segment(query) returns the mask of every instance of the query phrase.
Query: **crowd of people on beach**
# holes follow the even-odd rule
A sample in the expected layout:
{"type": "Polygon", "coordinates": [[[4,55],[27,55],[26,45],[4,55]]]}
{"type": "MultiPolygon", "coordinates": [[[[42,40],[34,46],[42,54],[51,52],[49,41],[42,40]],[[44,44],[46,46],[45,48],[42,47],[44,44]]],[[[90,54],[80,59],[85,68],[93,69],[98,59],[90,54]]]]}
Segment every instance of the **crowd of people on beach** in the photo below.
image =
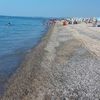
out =
{"type": "Polygon", "coordinates": [[[64,26],[68,25],[69,24],[73,24],[71,25],[83,23],[90,24],[91,23],[93,27],[100,27],[100,24],[99,26],[97,18],[93,17],[94,18],[71,18],[57,19],[50,19],[48,23],[48,25],[53,25],[51,24],[59,23],[63,25],[64,26]]]}

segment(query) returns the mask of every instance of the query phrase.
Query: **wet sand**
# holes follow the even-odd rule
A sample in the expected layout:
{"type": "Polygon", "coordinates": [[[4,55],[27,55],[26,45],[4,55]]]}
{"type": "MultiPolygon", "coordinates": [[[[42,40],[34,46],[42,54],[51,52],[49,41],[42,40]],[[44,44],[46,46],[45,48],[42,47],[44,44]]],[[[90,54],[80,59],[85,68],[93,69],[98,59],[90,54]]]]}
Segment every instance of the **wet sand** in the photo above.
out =
{"type": "Polygon", "coordinates": [[[99,28],[92,27],[83,23],[83,24],[74,25],[62,26],[60,24],[56,24],[48,33],[43,39],[41,43],[30,53],[27,55],[25,60],[15,75],[9,80],[9,84],[6,92],[2,100],[100,100],[100,28],[98,27],[99,28]]]}

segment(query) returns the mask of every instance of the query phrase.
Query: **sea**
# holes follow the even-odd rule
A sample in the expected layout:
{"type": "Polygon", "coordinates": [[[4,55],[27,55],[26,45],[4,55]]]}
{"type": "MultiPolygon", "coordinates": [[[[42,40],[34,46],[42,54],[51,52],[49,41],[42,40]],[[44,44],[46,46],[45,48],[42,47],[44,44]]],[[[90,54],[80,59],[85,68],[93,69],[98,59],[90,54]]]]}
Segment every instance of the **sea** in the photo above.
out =
{"type": "Polygon", "coordinates": [[[46,34],[49,28],[46,23],[47,23],[49,19],[48,18],[30,17],[20,17],[4,16],[0,16],[0,95],[2,95],[5,89],[5,85],[10,77],[14,74],[22,62],[26,54],[40,42],[42,37],[46,34]]]}

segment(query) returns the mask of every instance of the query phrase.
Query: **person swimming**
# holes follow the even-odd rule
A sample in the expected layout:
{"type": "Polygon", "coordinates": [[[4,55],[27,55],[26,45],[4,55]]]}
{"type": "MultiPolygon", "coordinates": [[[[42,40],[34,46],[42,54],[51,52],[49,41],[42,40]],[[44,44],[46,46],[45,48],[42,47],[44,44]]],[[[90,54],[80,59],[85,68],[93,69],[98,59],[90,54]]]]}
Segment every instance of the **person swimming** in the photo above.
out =
{"type": "Polygon", "coordinates": [[[8,21],[8,25],[11,25],[10,21],[9,23],[8,21]]]}

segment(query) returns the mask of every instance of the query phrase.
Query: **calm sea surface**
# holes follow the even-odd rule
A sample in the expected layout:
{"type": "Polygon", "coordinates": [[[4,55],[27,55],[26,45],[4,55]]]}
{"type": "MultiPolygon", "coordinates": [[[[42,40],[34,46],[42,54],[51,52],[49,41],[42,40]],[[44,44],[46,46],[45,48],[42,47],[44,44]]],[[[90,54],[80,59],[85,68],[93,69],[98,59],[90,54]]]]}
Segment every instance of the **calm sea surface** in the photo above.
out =
{"type": "Polygon", "coordinates": [[[23,59],[25,54],[39,42],[41,38],[45,34],[48,29],[48,28],[45,24],[45,22],[49,19],[39,18],[32,18],[16,17],[6,17],[0,16],[0,94],[2,94],[2,92],[4,89],[4,85],[9,77],[14,73],[19,66],[23,59]]]}

